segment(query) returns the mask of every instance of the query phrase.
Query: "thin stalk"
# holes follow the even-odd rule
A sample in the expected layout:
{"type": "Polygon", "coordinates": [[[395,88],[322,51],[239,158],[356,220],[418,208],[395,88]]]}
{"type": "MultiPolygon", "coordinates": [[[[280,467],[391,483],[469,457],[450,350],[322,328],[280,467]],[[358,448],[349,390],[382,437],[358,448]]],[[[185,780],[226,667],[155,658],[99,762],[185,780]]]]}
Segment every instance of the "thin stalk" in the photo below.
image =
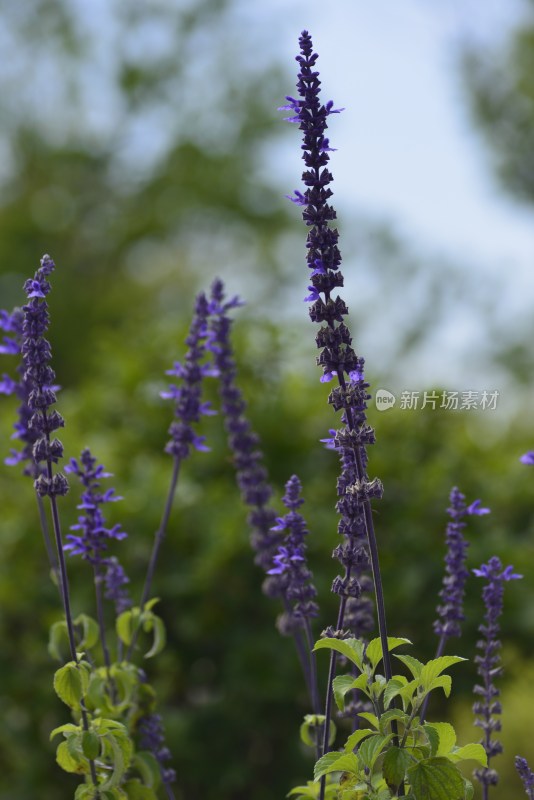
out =
{"type": "MultiPolygon", "coordinates": [[[[173,469],[169,488],[160,525],[155,534],[153,545],[140,603],[141,612],[149,598],[156,567],[162,543],[165,536],[178,481],[181,462],[179,458],[175,456],[173,464],[173,469]]],[[[137,629],[133,634],[131,642],[127,650],[125,658],[128,662],[130,660],[138,637],[139,630],[137,629]]]]}
{"type": "Polygon", "coordinates": [[[55,577],[58,588],[61,594],[61,589],[60,584],[61,578],[58,566],[58,561],[54,549],[51,538],[43,500],[40,495],[36,494],[37,503],[40,522],[44,542],[51,571],[55,577]]]}
{"type": "Polygon", "coordinates": [[[165,791],[169,800],[175,800],[175,796],[173,791],[170,785],[166,783],[164,783],[165,791]]]}

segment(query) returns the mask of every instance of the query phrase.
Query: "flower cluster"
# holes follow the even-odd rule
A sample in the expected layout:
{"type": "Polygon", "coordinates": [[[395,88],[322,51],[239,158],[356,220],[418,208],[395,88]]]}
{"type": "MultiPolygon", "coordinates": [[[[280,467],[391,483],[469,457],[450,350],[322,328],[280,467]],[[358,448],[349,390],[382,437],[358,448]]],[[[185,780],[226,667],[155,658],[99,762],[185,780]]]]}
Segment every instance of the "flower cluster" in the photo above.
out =
{"type": "MultiPolygon", "coordinates": [[[[498,620],[503,608],[504,582],[522,578],[522,576],[513,572],[513,566],[508,566],[503,569],[500,559],[495,556],[479,568],[473,570],[474,574],[485,579],[486,583],[482,594],[486,610],[483,624],[478,627],[483,638],[476,645],[483,652],[475,658],[478,673],[483,682],[474,686],[474,693],[482,698],[473,705],[473,710],[477,717],[474,724],[483,730],[484,736],[481,742],[486,752],[488,760],[502,752],[502,744],[497,740],[492,738],[492,732],[501,730],[501,721],[497,718],[502,712],[501,703],[496,699],[501,691],[493,684],[494,679],[502,674],[499,651],[501,644],[498,638],[499,628],[498,620]]],[[[486,793],[489,786],[496,785],[498,781],[498,773],[489,766],[475,770],[475,775],[484,788],[486,793]]]]}
{"type": "Polygon", "coordinates": [[[515,767],[522,781],[526,793],[530,800],[534,800],[534,774],[529,767],[526,759],[517,755],[515,758],[515,767]]]}
{"type": "Polygon", "coordinates": [[[370,588],[370,580],[364,575],[370,564],[367,542],[371,521],[370,500],[382,496],[382,486],[379,480],[369,481],[366,471],[367,459],[365,448],[375,442],[374,431],[365,423],[369,386],[364,377],[364,362],[353,350],[350,332],[344,321],[349,309],[341,298],[331,293],[344,283],[340,270],[341,256],[338,246],[338,231],[329,225],[336,217],[336,212],[328,202],[333,193],[329,186],[333,179],[328,167],[330,147],[326,133],[328,116],[343,109],[335,109],[332,101],[322,104],[320,98],[320,81],[315,67],[317,59],[310,35],[305,30],[300,37],[299,73],[297,87],[300,99],[287,96],[288,105],[281,107],[293,112],[288,121],[298,123],[303,135],[302,152],[306,168],[302,176],[306,188],[304,193],[296,192],[293,201],[303,207],[303,218],[309,229],[307,237],[307,264],[310,271],[310,293],[305,299],[311,303],[309,311],[310,318],[321,325],[315,339],[320,352],[317,362],[324,372],[321,379],[324,383],[337,376],[338,386],[331,391],[328,399],[335,411],[342,411],[342,426],[327,442],[328,447],[338,451],[341,461],[337,509],[340,516],[338,531],[345,541],[333,551],[344,568],[345,574],[335,579],[331,589],[342,597],[342,617],[356,635],[366,634],[372,627],[371,603],[362,592],[362,578],[366,589],[370,588]]]}
{"type": "Polygon", "coordinates": [[[176,780],[176,773],[174,769],[166,766],[166,762],[172,758],[169,748],[165,745],[165,740],[162,719],[160,715],[152,713],[141,718],[138,724],[138,730],[140,739],[139,743],[141,749],[145,749],[152,753],[160,766],[162,781],[166,786],[172,783],[176,780]]]}
{"type": "Polygon", "coordinates": [[[45,299],[51,288],[47,279],[56,266],[50,256],[46,255],[41,259],[41,265],[32,279],[28,279],[24,286],[28,301],[23,307],[24,317],[22,327],[21,351],[24,367],[23,381],[28,389],[27,405],[31,413],[27,426],[35,438],[31,454],[36,464],[46,462],[46,472],[38,475],[35,480],[36,491],[41,496],[50,496],[65,495],[68,491],[68,482],[62,473],[52,474],[52,463],[57,463],[63,455],[63,446],[57,438],[51,439],[51,434],[59,428],[64,426],[64,420],[57,410],[50,410],[57,400],[54,388],[55,374],[49,363],[51,359],[51,347],[45,336],[49,322],[48,306],[45,299]]]}
{"type": "Polygon", "coordinates": [[[215,413],[211,408],[209,402],[201,402],[202,382],[205,377],[218,375],[210,364],[202,364],[206,351],[205,342],[208,331],[207,320],[209,310],[206,296],[202,293],[197,296],[192,324],[186,342],[189,348],[183,363],[177,362],[166,374],[177,377],[182,381],[179,386],[172,384],[167,391],[160,393],[164,399],[172,399],[175,404],[175,419],[169,428],[170,440],[164,450],[181,462],[188,456],[192,447],[200,452],[210,449],[204,444],[205,437],[197,435],[192,425],[198,423],[202,416],[215,413]]]}
{"type": "Polygon", "coordinates": [[[463,531],[466,526],[465,517],[469,515],[483,515],[489,513],[489,509],[482,507],[479,499],[467,507],[465,497],[455,486],[450,493],[450,505],[448,512],[450,519],[446,529],[446,536],[447,552],[445,558],[445,573],[442,589],[439,595],[441,603],[437,608],[438,618],[434,623],[434,631],[440,637],[439,656],[447,639],[461,636],[461,628],[460,623],[464,620],[463,605],[465,590],[465,584],[469,574],[465,564],[469,544],[464,537],[463,531]]]}
{"type": "MultiPolygon", "coordinates": [[[[103,465],[99,465],[88,449],[84,449],[79,460],[72,458],[65,471],[76,475],[85,488],[81,501],[77,508],[84,512],[78,519],[77,523],[71,526],[71,530],[81,532],[77,534],[67,534],[68,543],[64,547],[64,551],[70,551],[71,555],[80,555],[95,567],[100,567],[109,564],[104,554],[108,548],[109,541],[113,539],[120,540],[124,539],[127,535],[118,523],[111,528],[106,527],[106,523],[102,510],[102,505],[123,499],[115,494],[115,490],[111,487],[104,492],[100,491],[101,479],[111,477],[111,473],[106,472],[103,465]]],[[[112,573],[120,581],[120,585],[124,584],[123,576],[118,575],[117,567],[112,565],[112,573]]]]}
{"type": "Polygon", "coordinates": [[[305,501],[300,497],[301,484],[297,476],[293,475],[286,484],[283,500],[284,504],[290,511],[282,517],[277,518],[273,531],[285,532],[284,545],[280,546],[278,552],[274,557],[274,565],[267,573],[271,575],[277,575],[281,577],[283,597],[286,601],[286,610],[278,619],[278,628],[283,634],[290,633],[318,615],[318,607],[315,601],[317,592],[312,582],[313,576],[307,566],[305,537],[308,533],[305,520],[298,510],[305,501]]]}
{"type": "MultiPolygon", "coordinates": [[[[244,502],[251,509],[248,520],[252,530],[251,543],[256,554],[255,562],[268,573],[283,541],[283,533],[273,529],[276,514],[269,504],[273,491],[267,480],[267,473],[263,465],[263,455],[259,447],[259,439],[245,415],[246,404],[236,383],[237,370],[230,340],[232,321],[227,312],[243,303],[236,297],[226,301],[223,282],[217,279],[212,285],[210,299],[209,340],[207,346],[212,353],[219,376],[219,387],[221,406],[237,476],[237,482],[244,502]]],[[[279,573],[270,575],[264,583],[264,592],[272,597],[283,595],[283,583],[279,573]]]]}

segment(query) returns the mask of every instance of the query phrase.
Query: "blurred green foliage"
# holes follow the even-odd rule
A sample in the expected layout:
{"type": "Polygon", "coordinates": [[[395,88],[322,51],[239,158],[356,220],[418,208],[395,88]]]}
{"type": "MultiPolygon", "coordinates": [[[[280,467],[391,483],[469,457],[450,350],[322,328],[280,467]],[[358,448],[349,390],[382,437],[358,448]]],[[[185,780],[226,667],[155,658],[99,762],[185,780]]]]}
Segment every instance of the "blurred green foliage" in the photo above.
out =
{"type": "MultiPolygon", "coordinates": [[[[115,476],[113,484],[125,500],[110,509],[130,536],[117,550],[131,577],[133,595],[138,597],[170,476],[170,460],[162,453],[172,409],[158,398],[165,372],[182,353],[194,293],[217,273],[250,302],[235,330],[241,382],[278,499],[289,476],[296,471],[303,481],[310,531],[310,561],[320,592],[322,615],[317,632],[336,618],[335,600],[328,590],[336,571],[329,555],[336,543],[336,458],[318,444],[335,422],[314,368],[313,326],[271,322],[272,311],[282,309],[292,280],[283,254],[295,235],[284,206],[259,173],[259,161],[281,128],[272,111],[294,81],[264,62],[259,73],[242,60],[231,29],[232,3],[221,0],[144,6],[133,1],[108,3],[109,19],[102,32],[75,3],[42,0],[26,10],[2,0],[0,8],[5,26],[4,59],[11,67],[0,76],[4,163],[0,207],[0,306],[8,308],[22,301],[21,285],[47,250],[58,264],[50,299],[54,364],[62,390],[58,407],[67,420],[63,440],[68,458],[87,445],[115,476]],[[34,102],[41,83],[27,80],[38,62],[46,80],[45,103],[34,102]],[[113,97],[102,109],[94,88],[113,97]],[[146,36],[155,37],[157,47],[141,48],[146,36]]],[[[239,500],[220,418],[205,421],[211,453],[196,455],[184,469],[155,585],[170,641],[154,668],[182,799],[264,800],[280,796],[311,773],[311,760],[298,744],[300,717],[309,710],[291,641],[281,640],[273,624],[278,608],[261,594],[262,574],[252,565],[245,512],[239,500]]],[[[527,579],[507,595],[503,634],[513,649],[512,678],[524,673],[516,666],[532,656],[534,601],[527,581],[534,565],[532,474],[517,462],[533,434],[528,405],[514,414],[434,411],[371,413],[379,441],[371,454],[370,473],[383,479],[386,496],[375,509],[391,634],[411,637],[424,659],[433,655],[432,620],[442,574],[444,514],[452,484],[493,508],[492,517],[471,521],[471,567],[495,552],[524,572],[527,579]]],[[[71,796],[75,782],[55,765],[49,731],[64,721],[64,711],[50,688],[55,665],[46,652],[47,627],[61,616],[57,592],[49,579],[31,484],[7,466],[0,471],[2,558],[0,562],[0,800],[55,800],[71,796]]],[[[480,586],[469,585],[465,634],[454,650],[472,659],[481,610],[480,586]]],[[[72,559],[69,563],[75,613],[92,610],[92,591],[86,567],[72,559]]],[[[396,255],[388,260],[388,290],[416,279],[419,266],[396,255]]],[[[415,347],[435,318],[428,303],[420,317],[411,314],[403,348],[415,347]]],[[[0,439],[6,452],[17,403],[2,398],[0,439]]],[[[456,672],[454,686],[467,698],[475,678],[472,662],[456,672]]],[[[503,740],[514,731],[507,753],[510,763],[521,734],[510,713],[505,718],[503,740]]],[[[76,519],[76,487],[61,505],[64,530],[76,519]]],[[[502,798],[518,792],[517,779],[511,771],[502,782],[502,798]]],[[[398,243],[383,233],[382,252],[394,250],[398,243]]],[[[524,709],[533,690],[522,681],[524,709]]],[[[430,297],[442,296],[432,279],[430,297]]]]}

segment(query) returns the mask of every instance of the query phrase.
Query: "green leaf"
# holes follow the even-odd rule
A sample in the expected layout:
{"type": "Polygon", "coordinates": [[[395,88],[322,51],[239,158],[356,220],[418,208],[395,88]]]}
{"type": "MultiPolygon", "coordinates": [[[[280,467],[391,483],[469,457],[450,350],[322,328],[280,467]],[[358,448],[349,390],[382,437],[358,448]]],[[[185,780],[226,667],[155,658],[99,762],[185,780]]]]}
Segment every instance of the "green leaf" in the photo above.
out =
{"type": "Polygon", "coordinates": [[[317,641],[313,649],[315,651],[322,649],[329,649],[337,651],[343,655],[363,672],[363,657],[364,645],[362,641],[352,638],[341,640],[334,638],[327,637],[317,641]]]}
{"type": "Polygon", "coordinates": [[[448,755],[456,743],[456,733],[453,726],[448,723],[427,723],[424,727],[426,732],[429,727],[437,732],[439,739],[439,743],[437,751],[435,755],[440,756],[444,756],[448,755]]]}
{"type": "Polygon", "coordinates": [[[345,744],[344,749],[345,752],[352,752],[365,737],[372,735],[376,732],[371,729],[358,729],[349,736],[345,744]]]}
{"type": "Polygon", "coordinates": [[[81,739],[82,753],[90,760],[94,760],[100,755],[100,741],[98,736],[94,731],[88,730],[82,733],[81,739]]]}
{"type": "Polygon", "coordinates": [[[397,787],[404,779],[406,771],[411,764],[412,760],[408,752],[402,748],[393,746],[387,750],[384,758],[382,770],[384,778],[390,787],[397,787]]]}
{"type": "Polygon", "coordinates": [[[139,625],[140,613],[138,608],[132,608],[121,613],[116,620],[116,630],[119,638],[127,647],[131,644],[135,631],[139,625]]]}
{"type": "Polygon", "coordinates": [[[149,600],[144,604],[143,608],[143,612],[150,611],[159,601],[160,603],[160,598],[156,597],[149,600]]]}
{"type": "Polygon", "coordinates": [[[387,732],[387,726],[394,720],[398,720],[405,724],[406,724],[409,718],[407,714],[403,710],[394,708],[382,714],[379,719],[379,730],[384,736],[387,732]]]}
{"type": "MultiPolygon", "coordinates": [[[[381,640],[379,637],[372,640],[369,643],[365,652],[365,657],[371,664],[373,671],[373,673],[383,656],[381,640]]],[[[404,644],[412,644],[411,641],[405,638],[391,637],[387,637],[388,651],[390,652],[396,648],[404,644]]]]}
{"type": "Polygon", "coordinates": [[[448,698],[451,692],[452,682],[452,678],[448,675],[443,675],[434,679],[427,688],[425,694],[438,688],[443,688],[445,694],[448,698]]]}
{"type": "Polygon", "coordinates": [[[399,693],[402,688],[407,685],[408,682],[405,676],[395,676],[389,680],[385,688],[383,702],[386,709],[390,706],[391,702],[399,693]]]}
{"type": "Polygon", "coordinates": [[[448,758],[455,763],[459,761],[469,760],[473,760],[477,762],[483,767],[487,767],[487,755],[483,746],[478,743],[472,743],[454,749],[453,751],[448,754],[448,758]]]}
{"type": "Polygon", "coordinates": [[[53,683],[54,689],[61,700],[72,709],[77,710],[80,706],[80,702],[86,693],[89,681],[89,671],[83,666],[72,661],[66,664],[55,673],[53,683]]]}
{"type": "MultiPolygon", "coordinates": [[[[422,727],[427,737],[430,747],[430,753],[424,757],[435,756],[440,746],[440,737],[438,732],[433,724],[424,724],[422,727]]],[[[443,755],[443,753],[439,753],[439,755],[443,755]]]]}
{"type": "Polygon", "coordinates": [[[407,770],[413,794],[417,800],[464,800],[464,781],[459,769],[446,758],[440,756],[423,760],[407,770]]]}
{"type": "Polygon", "coordinates": [[[132,768],[140,774],[144,785],[153,789],[157,789],[161,782],[161,772],[160,767],[156,759],[152,753],[148,751],[139,751],[134,754],[132,764],[132,768]]]}
{"type": "Polygon", "coordinates": [[[142,785],[138,779],[133,779],[128,781],[124,785],[124,790],[129,800],[158,800],[157,795],[152,788],[142,785]]]}
{"type": "Polygon", "coordinates": [[[60,767],[67,772],[79,774],[87,774],[89,771],[89,765],[87,761],[73,757],[69,751],[68,744],[65,740],[59,744],[59,745],[56,751],[56,760],[60,767]]]}
{"type": "Polygon", "coordinates": [[[76,725],[72,723],[67,723],[55,728],[50,734],[50,740],[60,733],[72,733],[81,732],[81,727],[76,725]]]}
{"type": "Polygon", "coordinates": [[[365,720],[375,727],[375,729],[379,730],[379,722],[378,718],[375,714],[368,712],[359,712],[358,716],[365,720]]]}
{"type": "Polygon", "coordinates": [[[457,656],[442,656],[438,658],[433,659],[423,665],[420,676],[422,685],[425,690],[428,690],[428,688],[434,681],[444,670],[453,665],[460,662],[466,661],[467,659],[457,656]]]}
{"type": "Polygon", "coordinates": [[[314,780],[317,781],[324,775],[329,773],[338,771],[358,774],[359,768],[358,758],[354,754],[335,751],[326,754],[320,759],[317,762],[314,769],[314,780]]]}
{"type": "Polygon", "coordinates": [[[144,658],[150,658],[155,656],[162,651],[165,646],[166,638],[165,626],[164,625],[163,620],[155,615],[151,615],[150,626],[149,631],[153,629],[154,635],[153,644],[149,651],[145,654],[144,658]]]}
{"type": "Polygon", "coordinates": [[[106,747],[106,754],[110,759],[112,763],[112,773],[104,783],[100,785],[100,790],[103,791],[118,786],[128,767],[133,747],[128,737],[123,734],[119,731],[103,735],[102,740],[106,747]]]}
{"type": "Polygon", "coordinates": [[[61,662],[65,661],[66,654],[69,653],[69,641],[67,625],[65,621],[61,620],[52,624],[50,628],[48,646],[48,651],[51,657],[61,662]]]}
{"type": "MultiPolygon", "coordinates": [[[[306,714],[300,729],[300,737],[304,744],[311,747],[315,747],[318,742],[322,743],[324,723],[326,719],[324,715],[306,714]]],[[[335,739],[337,729],[334,722],[330,719],[329,738],[329,744],[332,744],[335,739]]]]}
{"type": "Polygon", "coordinates": [[[82,628],[82,637],[78,647],[85,649],[89,649],[95,646],[99,639],[99,628],[97,622],[91,617],[83,613],[73,620],[74,625],[82,628]]]}
{"type": "Polygon", "coordinates": [[[421,674],[422,669],[424,665],[417,659],[411,656],[407,655],[401,655],[395,654],[395,657],[407,666],[414,678],[419,678],[421,674]]]}
{"type": "Polygon", "coordinates": [[[96,793],[95,787],[90,784],[80,784],[76,789],[74,797],[74,800],[94,800],[96,793]]]}
{"type": "Polygon", "coordinates": [[[359,689],[364,691],[368,696],[367,685],[367,676],[362,672],[356,679],[351,675],[342,675],[334,678],[332,686],[337,707],[341,710],[344,710],[345,704],[344,698],[347,693],[354,689],[359,689]]]}
{"type": "Polygon", "coordinates": [[[364,740],[358,751],[358,756],[362,763],[366,767],[372,772],[373,767],[376,760],[382,751],[392,738],[391,734],[386,736],[378,734],[379,735],[374,735],[364,740]]]}
{"type": "Polygon", "coordinates": [[[472,799],[474,795],[474,788],[472,783],[468,779],[464,777],[465,791],[465,800],[472,800],[472,799]]]}

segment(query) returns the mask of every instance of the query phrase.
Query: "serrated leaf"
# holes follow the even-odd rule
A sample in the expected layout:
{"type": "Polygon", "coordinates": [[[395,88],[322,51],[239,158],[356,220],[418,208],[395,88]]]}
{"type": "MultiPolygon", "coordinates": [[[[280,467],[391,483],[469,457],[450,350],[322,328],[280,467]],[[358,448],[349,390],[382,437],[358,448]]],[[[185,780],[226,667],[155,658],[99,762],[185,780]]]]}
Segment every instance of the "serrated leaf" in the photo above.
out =
{"type": "Polygon", "coordinates": [[[417,659],[411,656],[407,655],[402,655],[394,654],[396,658],[406,665],[412,674],[414,678],[418,678],[421,674],[422,669],[424,665],[417,659]]]}
{"type": "Polygon", "coordinates": [[[382,751],[391,740],[392,738],[392,734],[386,735],[376,734],[364,740],[358,751],[358,756],[362,763],[366,767],[372,772],[373,767],[376,760],[382,751]]]}
{"type": "Polygon", "coordinates": [[[94,731],[88,730],[83,732],[81,738],[81,745],[83,754],[90,760],[94,760],[100,755],[100,741],[98,736],[94,731]]]}
{"type": "Polygon", "coordinates": [[[448,758],[455,763],[459,761],[469,760],[473,760],[477,762],[483,767],[487,767],[487,755],[483,746],[478,743],[472,743],[456,748],[448,754],[448,758]]]}
{"type": "MultiPolygon", "coordinates": [[[[374,671],[381,660],[383,656],[381,639],[378,637],[370,641],[365,652],[365,657],[370,663],[374,671]]],[[[387,637],[387,643],[389,652],[404,644],[412,644],[411,641],[405,638],[395,637],[387,637]]]]}
{"type": "Polygon", "coordinates": [[[436,757],[423,760],[407,770],[413,794],[417,800],[464,800],[464,780],[458,768],[445,757],[436,757]]]}
{"type": "Polygon", "coordinates": [[[54,689],[61,700],[72,709],[76,710],[79,709],[81,699],[85,696],[89,681],[89,675],[87,670],[74,662],[72,661],[66,664],[55,673],[53,683],[54,689]]]}
{"type": "Polygon", "coordinates": [[[68,735],[66,741],[68,751],[72,758],[76,760],[81,761],[83,756],[82,747],[82,732],[68,735]]]}
{"type": "Polygon", "coordinates": [[[145,654],[144,658],[149,658],[153,657],[162,651],[165,646],[166,640],[166,633],[164,624],[162,619],[152,614],[152,627],[154,634],[153,644],[149,651],[145,654]]]}
{"type": "Polygon", "coordinates": [[[382,769],[383,776],[390,787],[397,787],[404,779],[406,771],[411,764],[412,760],[408,752],[402,748],[393,746],[387,750],[384,759],[382,769]]]}
{"type": "Polygon", "coordinates": [[[358,745],[363,739],[375,733],[375,731],[371,729],[358,729],[349,736],[344,746],[344,752],[352,752],[358,745]]]}
{"type": "Polygon", "coordinates": [[[439,739],[439,744],[435,755],[440,756],[444,756],[448,755],[456,743],[456,733],[453,726],[449,723],[444,722],[442,723],[427,723],[424,727],[426,732],[429,727],[437,732],[439,739]]]}
{"type": "Polygon", "coordinates": [[[332,772],[342,771],[357,774],[359,769],[358,759],[354,754],[336,751],[325,754],[315,765],[314,774],[314,780],[318,781],[322,776],[332,772]]]}
{"type": "Polygon", "coordinates": [[[420,676],[422,685],[425,691],[433,682],[444,670],[453,665],[460,662],[466,661],[466,659],[458,656],[443,656],[431,660],[423,665],[420,676]]]}
{"type": "Polygon", "coordinates": [[[94,800],[96,793],[95,787],[89,784],[80,784],[76,789],[74,797],[74,800],[94,800]]]}
{"type": "MultiPolygon", "coordinates": [[[[440,743],[440,739],[439,734],[434,725],[429,724],[425,724],[422,726],[429,742],[430,748],[430,752],[427,757],[434,756],[437,754],[440,743]]],[[[443,755],[443,753],[439,753],[439,755],[443,755]]]]}
{"type": "Polygon", "coordinates": [[[59,745],[56,751],[56,760],[59,766],[66,772],[78,774],[87,774],[89,771],[89,766],[87,761],[75,758],[70,754],[67,742],[63,741],[59,745]]]}
{"type": "Polygon", "coordinates": [[[386,727],[394,720],[400,721],[405,725],[408,721],[409,717],[403,710],[394,708],[382,714],[379,719],[379,727],[380,731],[384,736],[386,733],[386,727]]]}
{"type": "Polygon", "coordinates": [[[362,673],[363,669],[363,657],[364,645],[362,641],[352,638],[341,640],[334,638],[327,637],[319,640],[315,643],[313,650],[327,649],[334,650],[342,654],[358,668],[362,673]]]}
{"type": "Polygon", "coordinates": [[[134,754],[132,764],[132,768],[138,772],[142,778],[143,784],[150,788],[157,790],[161,782],[161,772],[160,767],[156,759],[152,753],[148,751],[139,751],[134,754]]]}
{"type": "Polygon", "coordinates": [[[310,798],[314,799],[317,798],[317,786],[310,782],[305,786],[298,786],[293,788],[285,797],[290,797],[293,795],[300,795],[295,800],[301,800],[301,798],[310,798]]]}
{"type": "Polygon", "coordinates": [[[128,767],[133,747],[128,737],[118,732],[105,734],[102,739],[106,747],[106,752],[112,763],[112,772],[105,782],[99,787],[102,792],[106,790],[115,788],[120,782],[128,767]]]}

